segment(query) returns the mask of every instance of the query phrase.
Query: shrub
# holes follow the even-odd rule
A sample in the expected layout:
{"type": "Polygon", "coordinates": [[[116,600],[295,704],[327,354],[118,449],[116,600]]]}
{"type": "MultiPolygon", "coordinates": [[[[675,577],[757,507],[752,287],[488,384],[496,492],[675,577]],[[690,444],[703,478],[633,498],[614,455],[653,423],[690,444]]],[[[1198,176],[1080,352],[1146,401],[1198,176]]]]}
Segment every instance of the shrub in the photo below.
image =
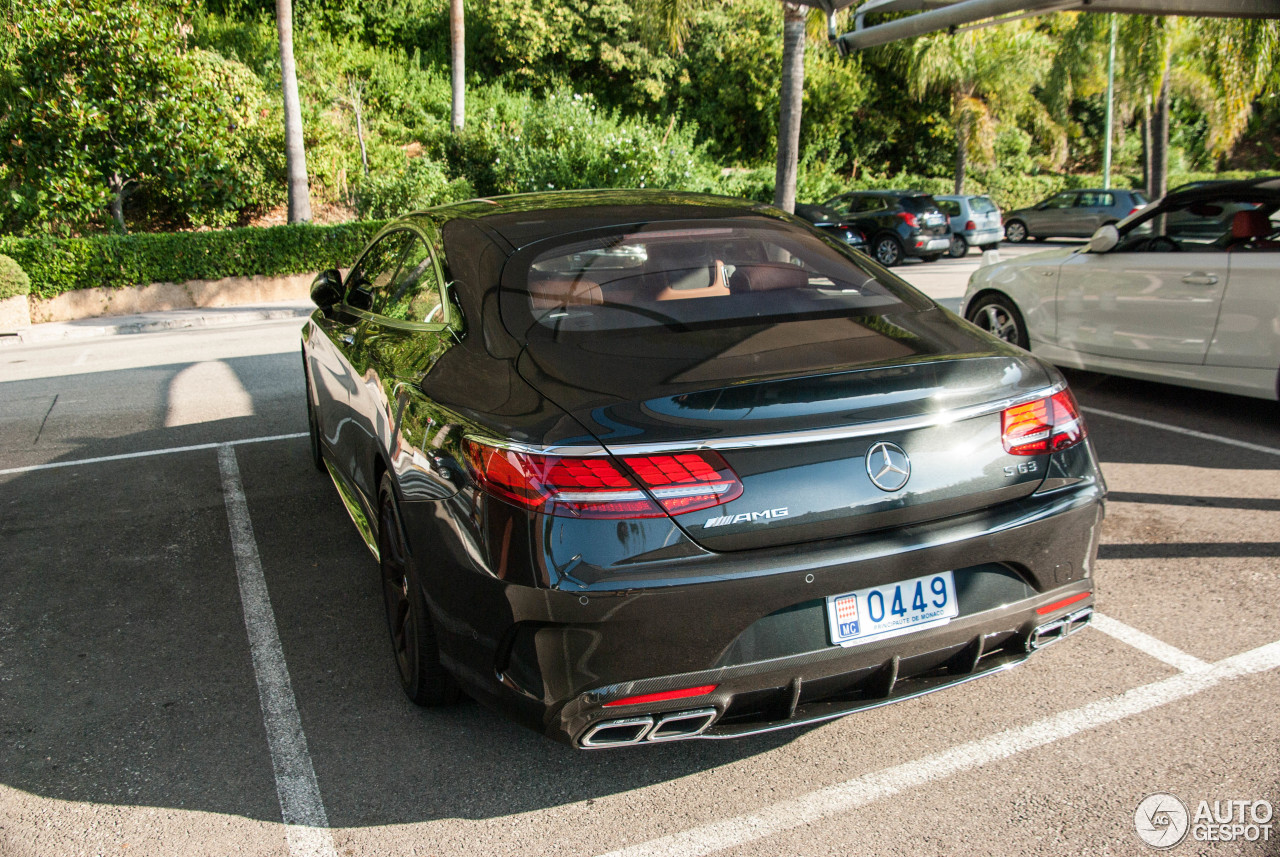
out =
{"type": "Polygon", "coordinates": [[[165,234],[114,235],[64,239],[0,237],[0,252],[11,256],[29,273],[32,294],[45,298],[67,291],[90,287],[117,288],[161,282],[171,282],[239,276],[295,274],[348,265],[383,223],[374,220],[333,226],[298,225],[165,234]]]}
{"type": "Polygon", "coordinates": [[[389,218],[435,205],[468,199],[475,195],[470,183],[464,179],[448,180],[439,164],[424,158],[411,158],[401,172],[377,172],[363,179],[355,186],[354,197],[357,210],[362,218],[389,218]]]}
{"type": "Polygon", "coordinates": [[[0,301],[11,297],[28,295],[30,289],[30,282],[27,275],[19,264],[13,259],[5,255],[0,255],[0,301]]]}

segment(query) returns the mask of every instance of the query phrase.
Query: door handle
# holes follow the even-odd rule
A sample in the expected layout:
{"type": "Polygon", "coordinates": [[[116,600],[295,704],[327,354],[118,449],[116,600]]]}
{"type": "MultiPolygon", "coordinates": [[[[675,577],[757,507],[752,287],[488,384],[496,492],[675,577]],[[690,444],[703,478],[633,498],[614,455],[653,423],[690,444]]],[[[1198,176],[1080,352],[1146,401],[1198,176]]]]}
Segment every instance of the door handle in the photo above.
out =
{"type": "Polygon", "coordinates": [[[1216,285],[1219,279],[1216,275],[1199,272],[1185,275],[1180,279],[1184,284],[1199,285],[1216,285]]]}

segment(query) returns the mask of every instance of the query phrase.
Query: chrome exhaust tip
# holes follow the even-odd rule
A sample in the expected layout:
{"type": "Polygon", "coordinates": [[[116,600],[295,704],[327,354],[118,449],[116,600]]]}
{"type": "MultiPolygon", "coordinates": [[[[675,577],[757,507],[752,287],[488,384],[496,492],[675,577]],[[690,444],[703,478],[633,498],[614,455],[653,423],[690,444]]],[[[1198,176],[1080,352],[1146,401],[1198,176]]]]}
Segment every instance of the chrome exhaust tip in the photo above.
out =
{"type": "Polygon", "coordinates": [[[1084,627],[1091,621],[1094,610],[1092,606],[1083,608],[1065,616],[1039,626],[1032,630],[1027,640],[1026,647],[1028,652],[1034,652],[1062,639],[1084,627]]]}
{"type": "Polygon", "coordinates": [[[650,732],[654,725],[654,719],[650,716],[601,721],[593,725],[580,740],[580,746],[584,748],[604,748],[634,745],[640,743],[650,732]]]}
{"type": "Polygon", "coordinates": [[[702,734],[713,723],[718,711],[712,707],[678,712],[662,715],[647,736],[647,741],[656,742],[686,739],[702,734]]]}

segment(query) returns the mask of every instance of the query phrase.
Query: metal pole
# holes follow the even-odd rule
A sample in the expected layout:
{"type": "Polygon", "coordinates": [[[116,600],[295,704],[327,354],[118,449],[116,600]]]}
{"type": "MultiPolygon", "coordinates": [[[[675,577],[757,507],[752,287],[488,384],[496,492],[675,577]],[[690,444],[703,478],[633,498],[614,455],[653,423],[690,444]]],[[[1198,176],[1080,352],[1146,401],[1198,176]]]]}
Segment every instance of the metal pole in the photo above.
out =
{"type": "Polygon", "coordinates": [[[1111,183],[1113,120],[1114,78],[1118,19],[1113,13],[1111,17],[1109,55],[1107,81],[1105,120],[1106,136],[1104,148],[1104,161],[1103,165],[1104,189],[1110,189],[1111,183]]]}

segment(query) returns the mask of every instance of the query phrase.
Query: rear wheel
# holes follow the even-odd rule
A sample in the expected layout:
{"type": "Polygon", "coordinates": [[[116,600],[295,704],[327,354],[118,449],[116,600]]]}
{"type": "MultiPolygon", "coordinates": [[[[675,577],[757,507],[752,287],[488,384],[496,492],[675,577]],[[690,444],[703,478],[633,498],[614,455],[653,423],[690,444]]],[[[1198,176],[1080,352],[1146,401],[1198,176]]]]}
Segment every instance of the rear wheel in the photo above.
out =
{"type": "Polygon", "coordinates": [[[901,263],[903,256],[903,247],[897,238],[891,235],[885,234],[877,238],[873,246],[873,257],[881,264],[886,267],[891,267],[901,263]]]}
{"type": "Polygon", "coordinates": [[[457,683],[441,664],[437,639],[423,592],[407,560],[408,555],[398,507],[390,477],[384,474],[379,493],[379,545],[381,580],[388,626],[402,689],[414,703],[424,706],[442,706],[456,703],[461,693],[457,683]]]}
{"type": "Polygon", "coordinates": [[[307,364],[305,351],[303,354],[305,393],[309,434],[310,454],[314,467],[321,472],[326,472],[321,445],[319,424],[313,403],[310,376],[307,364]]]}
{"type": "Polygon", "coordinates": [[[998,249],[998,242],[994,242],[992,243],[984,244],[980,245],[980,249],[984,252],[998,249]]]}
{"type": "Polygon", "coordinates": [[[967,314],[968,320],[984,330],[1005,341],[1025,349],[1029,349],[1029,342],[1023,318],[1013,302],[1003,294],[989,294],[978,300],[969,310],[967,314]]]}
{"type": "Polygon", "coordinates": [[[1020,243],[1026,241],[1029,236],[1026,225],[1022,221],[1014,219],[1006,223],[1005,228],[1005,236],[1006,240],[1012,243],[1020,243]]]}
{"type": "Polygon", "coordinates": [[[965,238],[961,235],[953,233],[951,237],[951,242],[948,251],[948,256],[952,258],[959,258],[965,256],[968,252],[969,246],[965,238]]]}

